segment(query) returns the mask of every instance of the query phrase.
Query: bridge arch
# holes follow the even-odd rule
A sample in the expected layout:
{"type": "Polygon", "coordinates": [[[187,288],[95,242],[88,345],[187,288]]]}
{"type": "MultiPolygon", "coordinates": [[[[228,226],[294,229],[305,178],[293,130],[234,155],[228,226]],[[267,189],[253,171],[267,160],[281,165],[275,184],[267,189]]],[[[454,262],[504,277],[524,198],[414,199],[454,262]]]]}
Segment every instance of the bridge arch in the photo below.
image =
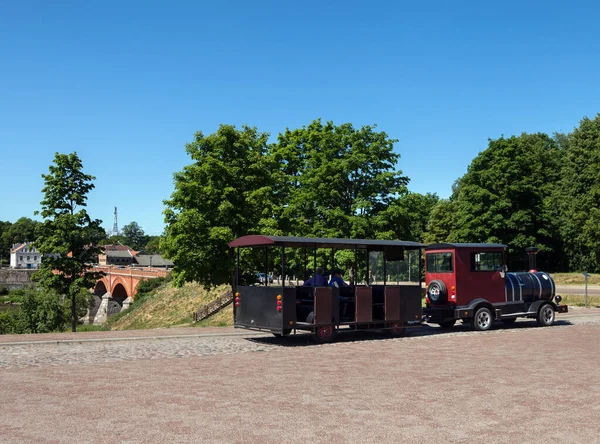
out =
{"type": "Polygon", "coordinates": [[[93,290],[93,294],[100,297],[107,293],[109,291],[110,285],[106,279],[104,278],[103,278],[98,281],[97,282],[93,290]]]}
{"type": "Polygon", "coordinates": [[[124,300],[131,295],[131,290],[129,287],[128,282],[123,278],[117,275],[112,281],[111,289],[110,293],[113,298],[119,298],[123,297],[123,301],[124,300]]]}

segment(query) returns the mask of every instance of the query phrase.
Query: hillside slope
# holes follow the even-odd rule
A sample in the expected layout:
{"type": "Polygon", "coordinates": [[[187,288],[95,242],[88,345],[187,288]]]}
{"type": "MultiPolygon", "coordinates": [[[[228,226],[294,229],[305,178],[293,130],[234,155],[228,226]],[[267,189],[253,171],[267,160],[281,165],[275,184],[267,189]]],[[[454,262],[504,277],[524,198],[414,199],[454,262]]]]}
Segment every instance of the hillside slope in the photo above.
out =
{"type": "Polygon", "coordinates": [[[220,312],[197,324],[192,324],[192,313],[205,304],[217,298],[230,289],[229,285],[223,285],[207,291],[201,286],[195,283],[186,283],[182,288],[173,288],[167,283],[154,290],[140,301],[138,306],[135,301],[131,309],[110,318],[104,326],[109,330],[122,330],[156,328],[187,325],[202,326],[218,326],[233,325],[232,307],[228,306],[220,312]]]}

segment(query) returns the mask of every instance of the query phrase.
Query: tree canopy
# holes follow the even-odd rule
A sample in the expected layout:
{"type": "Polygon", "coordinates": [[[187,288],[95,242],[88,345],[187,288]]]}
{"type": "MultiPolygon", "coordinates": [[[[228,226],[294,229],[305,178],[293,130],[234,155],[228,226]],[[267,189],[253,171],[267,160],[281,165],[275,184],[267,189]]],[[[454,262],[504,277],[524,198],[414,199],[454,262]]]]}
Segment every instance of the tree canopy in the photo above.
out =
{"type": "Polygon", "coordinates": [[[86,290],[93,287],[102,274],[89,267],[91,263],[96,262],[98,253],[102,250],[96,245],[105,237],[100,220],[90,218],[85,208],[88,194],[94,187],[93,183],[94,177],[83,173],[83,165],[76,153],[66,154],[56,153],[53,164],[49,168],[49,174],[42,174],[45,185],[42,191],[44,195],[40,213],[44,220],[40,228],[40,235],[36,243],[37,249],[45,256],[39,271],[34,276],[44,288],[56,291],[58,294],[70,296],[71,302],[72,331],[76,331],[77,316],[76,299],[82,288],[86,290]]]}
{"type": "Polygon", "coordinates": [[[176,264],[173,274],[174,284],[194,280],[207,285],[229,281],[231,266],[228,256],[227,243],[235,238],[246,234],[269,230],[275,228],[270,218],[274,215],[273,184],[272,180],[273,160],[267,153],[268,134],[259,132],[255,128],[245,127],[238,129],[231,125],[221,125],[216,133],[206,136],[201,132],[196,133],[194,141],[186,145],[186,150],[193,162],[174,175],[175,190],[165,204],[166,235],[161,245],[164,252],[176,264]]]}
{"type": "Polygon", "coordinates": [[[426,222],[425,216],[412,220],[414,214],[427,208],[438,197],[409,194],[406,187],[408,180],[396,167],[400,156],[393,149],[395,140],[369,126],[356,129],[350,124],[335,125],[317,120],[304,127],[283,132],[273,144],[268,143],[268,134],[258,132],[255,128],[221,125],[216,133],[208,136],[197,133],[194,141],[185,147],[194,162],[175,175],[175,191],[165,203],[166,236],[160,247],[175,262],[174,279],[179,284],[187,280],[196,280],[208,285],[226,282],[230,276],[231,264],[228,258],[227,243],[239,236],[253,233],[326,237],[418,237],[426,222]],[[394,225],[387,216],[402,222],[394,225]]]}
{"type": "Polygon", "coordinates": [[[567,145],[564,158],[561,179],[555,193],[554,203],[558,209],[559,230],[570,269],[584,271],[600,271],[600,113],[594,119],[584,118],[579,125],[563,144],[567,145]]]}

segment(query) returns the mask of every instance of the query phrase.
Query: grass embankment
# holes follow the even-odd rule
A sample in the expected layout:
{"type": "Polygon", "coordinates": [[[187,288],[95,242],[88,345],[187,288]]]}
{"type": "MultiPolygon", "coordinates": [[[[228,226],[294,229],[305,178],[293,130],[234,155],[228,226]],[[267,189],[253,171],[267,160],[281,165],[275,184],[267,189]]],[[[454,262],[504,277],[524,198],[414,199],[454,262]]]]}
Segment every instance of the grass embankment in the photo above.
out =
{"type": "Polygon", "coordinates": [[[201,322],[192,324],[192,314],[202,306],[217,298],[231,288],[226,284],[207,291],[200,285],[193,283],[188,283],[180,288],[171,287],[171,282],[166,282],[159,287],[142,294],[140,298],[136,297],[131,308],[111,317],[104,325],[104,329],[113,330],[122,330],[160,328],[179,326],[220,326],[233,325],[233,317],[231,305],[227,307],[220,312],[201,322]]]}
{"type": "MultiPolygon", "coordinates": [[[[574,272],[576,273],[549,273],[554,280],[557,285],[585,285],[585,279],[582,273],[574,272]]],[[[588,285],[600,285],[600,274],[591,274],[590,272],[590,276],[588,279],[588,285]]]]}
{"type": "MultiPolygon", "coordinates": [[[[564,285],[584,286],[585,282],[585,279],[581,272],[575,272],[573,273],[550,273],[556,285],[566,286],[564,285]]],[[[585,306],[585,298],[583,289],[574,289],[566,292],[564,291],[559,292],[563,299],[563,303],[573,306],[585,306]]],[[[588,307],[600,307],[600,295],[593,294],[588,294],[588,307]]],[[[600,285],[600,274],[590,274],[588,281],[589,286],[595,286],[600,285]]]]}

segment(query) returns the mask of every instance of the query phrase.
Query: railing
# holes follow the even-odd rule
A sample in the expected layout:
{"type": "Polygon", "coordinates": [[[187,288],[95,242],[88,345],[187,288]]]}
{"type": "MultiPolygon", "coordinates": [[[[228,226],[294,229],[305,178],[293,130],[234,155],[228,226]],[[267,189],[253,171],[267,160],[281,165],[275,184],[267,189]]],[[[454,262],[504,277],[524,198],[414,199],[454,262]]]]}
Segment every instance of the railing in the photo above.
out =
{"type": "Polygon", "coordinates": [[[197,311],[193,313],[193,323],[198,322],[203,320],[209,317],[218,312],[232,303],[234,299],[232,291],[228,291],[222,295],[218,298],[203,306],[197,311]]]}

